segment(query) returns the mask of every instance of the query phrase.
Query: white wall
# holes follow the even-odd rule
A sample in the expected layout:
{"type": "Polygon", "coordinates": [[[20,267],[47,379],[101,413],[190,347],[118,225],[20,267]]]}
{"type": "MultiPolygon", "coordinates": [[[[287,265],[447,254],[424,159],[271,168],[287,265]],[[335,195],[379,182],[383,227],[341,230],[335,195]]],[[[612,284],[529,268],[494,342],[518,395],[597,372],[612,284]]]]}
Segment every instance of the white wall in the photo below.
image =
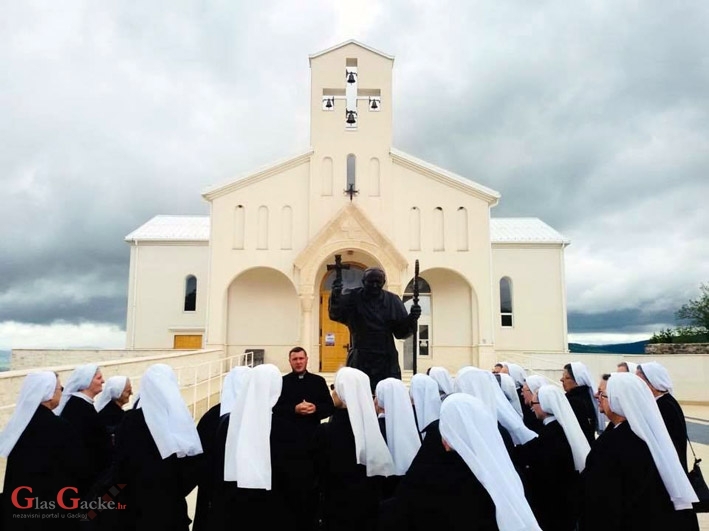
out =
{"type": "Polygon", "coordinates": [[[198,334],[204,331],[208,292],[208,243],[198,244],[149,244],[145,243],[131,244],[129,291],[126,331],[126,340],[127,348],[172,348],[174,334],[198,334]],[[197,277],[197,289],[196,312],[184,312],[185,281],[189,274],[197,277]]]}
{"type": "Polygon", "coordinates": [[[499,352],[506,351],[524,351],[563,352],[567,351],[563,259],[563,248],[559,245],[554,246],[508,245],[494,244],[492,249],[493,269],[492,281],[493,291],[493,309],[495,333],[495,350],[499,352]],[[500,319],[500,299],[499,280],[505,276],[510,278],[512,283],[513,327],[502,327],[500,319]]]}

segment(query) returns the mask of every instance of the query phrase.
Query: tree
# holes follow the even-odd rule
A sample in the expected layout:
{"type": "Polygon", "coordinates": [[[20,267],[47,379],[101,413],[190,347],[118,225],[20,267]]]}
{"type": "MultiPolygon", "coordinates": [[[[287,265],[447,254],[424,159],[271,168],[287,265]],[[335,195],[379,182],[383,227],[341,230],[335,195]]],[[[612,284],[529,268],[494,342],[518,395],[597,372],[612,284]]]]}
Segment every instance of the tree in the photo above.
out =
{"type": "Polygon", "coordinates": [[[705,332],[709,330],[709,284],[703,284],[700,285],[701,296],[695,300],[691,300],[682,306],[676,313],[676,318],[689,322],[694,326],[704,329],[705,332]]]}

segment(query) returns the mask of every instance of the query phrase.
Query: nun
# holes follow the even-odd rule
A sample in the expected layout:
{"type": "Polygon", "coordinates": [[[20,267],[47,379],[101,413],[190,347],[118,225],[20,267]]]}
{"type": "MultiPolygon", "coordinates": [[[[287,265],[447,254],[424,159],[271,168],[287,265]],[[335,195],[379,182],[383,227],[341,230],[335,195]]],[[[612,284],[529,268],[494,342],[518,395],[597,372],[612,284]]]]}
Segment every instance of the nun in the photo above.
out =
{"type": "Polygon", "coordinates": [[[688,471],[687,454],[687,445],[688,437],[685,417],[679,402],[672,396],[673,385],[669,374],[665,367],[656,362],[648,362],[637,366],[636,374],[647,384],[655,398],[659,410],[684,470],[688,471]]]}
{"type": "Polygon", "coordinates": [[[435,366],[428,369],[427,374],[436,381],[439,389],[440,400],[443,400],[448,395],[454,392],[454,381],[448,370],[445,367],[435,366]]]}
{"type": "Polygon", "coordinates": [[[101,424],[94,402],[95,397],[102,392],[104,381],[102,374],[98,366],[94,364],[87,364],[76,367],[70,375],[64,388],[60,402],[55,412],[69,423],[77,432],[87,452],[91,470],[90,483],[87,487],[92,486],[106,470],[110,463],[109,446],[109,438],[101,424]]]}
{"type": "Polygon", "coordinates": [[[383,436],[391,453],[394,465],[394,474],[388,477],[384,484],[384,490],[382,494],[384,498],[390,497],[394,492],[399,480],[407,471],[421,446],[419,435],[409,393],[401,380],[394,378],[386,378],[377,384],[376,389],[375,408],[381,411],[379,419],[380,427],[383,436]]]}
{"type": "Polygon", "coordinates": [[[317,462],[320,480],[323,524],[328,531],[371,531],[376,530],[383,478],[394,474],[394,461],[379,428],[372,396],[369,377],[363,372],[355,368],[343,367],[336,372],[333,395],[335,410],[329,421],[320,425],[316,433],[317,462]]]}
{"type": "Polygon", "coordinates": [[[263,364],[246,371],[240,384],[231,412],[220,420],[217,434],[216,467],[221,467],[223,483],[214,489],[214,525],[211,529],[226,530],[233,529],[236,521],[259,521],[259,526],[265,529],[282,529],[286,527],[290,516],[284,499],[280,473],[286,456],[282,443],[282,427],[280,419],[272,414],[272,409],[279,399],[282,388],[282,375],[274,364],[263,364]]]}
{"type": "Polygon", "coordinates": [[[433,529],[444,529],[448,531],[541,530],[525,498],[521,481],[511,462],[497,428],[497,423],[488,406],[478,399],[464,393],[455,393],[446,398],[442,404],[440,420],[441,443],[446,451],[446,460],[413,469],[403,477],[396,494],[396,513],[388,515],[387,523],[391,528],[404,531],[421,531],[433,529]]]}
{"type": "Polygon", "coordinates": [[[203,415],[197,425],[197,429],[203,449],[203,458],[199,478],[194,522],[192,526],[192,531],[202,531],[211,529],[212,511],[214,487],[223,481],[218,477],[224,470],[218,470],[215,464],[215,452],[217,452],[217,431],[221,420],[233,410],[239,390],[243,382],[246,372],[250,370],[250,366],[236,366],[227,373],[222,384],[220,403],[213,406],[203,415]]]}
{"type": "Polygon", "coordinates": [[[522,409],[523,402],[520,402],[520,400],[515,382],[509,374],[501,373],[499,374],[500,380],[500,387],[510,404],[520,417],[524,419],[524,415],[522,409]]]}
{"type": "Polygon", "coordinates": [[[637,531],[650,529],[693,530],[698,529],[696,514],[692,511],[692,503],[697,501],[696,495],[680,462],[653,396],[645,383],[635,375],[626,373],[615,373],[599,383],[600,404],[613,426],[605,430],[591,447],[582,476],[582,511],[580,522],[580,530],[637,531]]]}
{"type": "Polygon", "coordinates": [[[522,387],[522,408],[524,411],[524,425],[526,426],[535,433],[539,433],[542,429],[543,425],[541,420],[539,420],[533,413],[531,417],[525,413],[528,411],[532,412],[532,398],[542,385],[546,385],[548,382],[546,378],[537,374],[531,374],[525,378],[522,387]]]}
{"type": "Polygon", "coordinates": [[[503,362],[503,367],[502,374],[507,373],[514,380],[515,388],[520,409],[514,408],[521,412],[525,426],[536,432],[540,427],[538,422],[535,416],[528,407],[525,407],[525,400],[523,394],[523,387],[527,378],[527,374],[523,367],[515,363],[503,362]]]}
{"type": "Polygon", "coordinates": [[[122,528],[143,531],[161,529],[173,531],[188,531],[191,521],[188,515],[186,497],[195,487],[202,447],[194,422],[181,394],[175,373],[170,366],[163,364],[154,364],[147,369],[140,381],[141,400],[138,408],[127,412],[117,434],[115,466],[116,485],[125,485],[125,489],[120,495],[126,506],[125,512],[120,511],[123,519],[122,528]]]}
{"type": "Polygon", "coordinates": [[[423,374],[416,374],[411,377],[409,388],[409,392],[414,409],[414,413],[419,433],[421,434],[421,440],[425,439],[427,431],[432,424],[437,422],[439,418],[441,402],[439,397],[437,384],[430,376],[423,374]]]}
{"type": "Polygon", "coordinates": [[[578,422],[590,445],[594,443],[596,430],[601,431],[605,425],[605,420],[602,416],[593,388],[594,383],[586,366],[580,362],[572,362],[564,365],[562,376],[560,380],[564,391],[578,422]]]}
{"type": "Polygon", "coordinates": [[[125,412],[123,408],[129,401],[132,394],[132,385],[129,379],[125,376],[114,376],[106,380],[103,391],[96,398],[94,404],[96,410],[98,414],[99,423],[104,429],[108,443],[108,451],[110,456],[112,456],[115,448],[115,437],[118,427],[123,419],[125,412]]]}
{"type": "MultiPolygon", "coordinates": [[[[14,495],[22,505],[33,503],[32,497],[39,502],[52,502],[56,504],[57,497],[64,488],[85,484],[89,470],[82,444],[75,430],[65,421],[52,412],[58,405],[61,398],[62,386],[56,374],[48,371],[28,373],[23,381],[13,414],[0,436],[0,456],[7,458],[0,518],[0,528],[9,530],[42,529],[74,530],[78,528],[78,519],[67,519],[68,511],[57,505],[51,509],[29,507],[20,509],[10,502],[14,495]],[[42,520],[42,515],[51,513],[59,516],[42,520]],[[30,514],[36,514],[37,518],[26,518],[30,514]],[[17,514],[22,515],[23,519],[15,518],[17,514]]],[[[81,492],[65,491],[66,504],[71,503],[69,499],[80,497],[81,492]]]]}
{"type": "Polygon", "coordinates": [[[543,531],[573,531],[577,524],[580,489],[580,473],[584,468],[586,457],[590,451],[590,447],[562,390],[554,385],[544,385],[538,389],[531,403],[532,412],[544,423],[538,438],[515,448],[516,460],[522,471],[522,477],[528,501],[543,531]]]}
{"type": "Polygon", "coordinates": [[[494,374],[488,371],[472,367],[459,371],[456,377],[456,389],[461,392],[475,397],[481,400],[490,413],[498,422],[498,429],[510,456],[514,455],[513,450],[514,446],[527,443],[538,435],[525,426],[523,420],[515,410],[497,383],[494,374]]]}

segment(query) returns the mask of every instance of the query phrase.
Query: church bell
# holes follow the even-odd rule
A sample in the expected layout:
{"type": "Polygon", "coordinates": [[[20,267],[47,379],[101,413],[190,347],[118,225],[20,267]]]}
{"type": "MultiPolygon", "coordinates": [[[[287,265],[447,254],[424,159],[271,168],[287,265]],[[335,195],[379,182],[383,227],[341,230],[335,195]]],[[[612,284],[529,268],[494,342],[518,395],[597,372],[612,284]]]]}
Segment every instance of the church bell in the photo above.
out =
{"type": "Polygon", "coordinates": [[[356,123],[355,112],[353,111],[347,111],[347,117],[346,122],[347,124],[352,125],[356,123]]]}

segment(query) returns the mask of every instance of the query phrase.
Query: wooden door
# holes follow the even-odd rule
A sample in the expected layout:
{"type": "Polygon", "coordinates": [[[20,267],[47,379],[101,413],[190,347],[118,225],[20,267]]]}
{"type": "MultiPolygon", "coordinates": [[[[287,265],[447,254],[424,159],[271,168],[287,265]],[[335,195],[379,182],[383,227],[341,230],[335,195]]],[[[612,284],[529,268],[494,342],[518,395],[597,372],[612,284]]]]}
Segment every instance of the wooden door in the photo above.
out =
{"type": "Polygon", "coordinates": [[[330,295],[330,291],[325,291],[321,293],[320,302],[320,336],[319,340],[320,348],[320,372],[335,372],[346,364],[347,353],[349,346],[349,331],[346,325],[330,320],[328,313],[328,303],[330,295]]]}
{"type": "Polygon", "coordinates": [[[175,335],[174,338],[173,349],[179,349],[198,350],[202,348],[202,335],[175,335]]]}

